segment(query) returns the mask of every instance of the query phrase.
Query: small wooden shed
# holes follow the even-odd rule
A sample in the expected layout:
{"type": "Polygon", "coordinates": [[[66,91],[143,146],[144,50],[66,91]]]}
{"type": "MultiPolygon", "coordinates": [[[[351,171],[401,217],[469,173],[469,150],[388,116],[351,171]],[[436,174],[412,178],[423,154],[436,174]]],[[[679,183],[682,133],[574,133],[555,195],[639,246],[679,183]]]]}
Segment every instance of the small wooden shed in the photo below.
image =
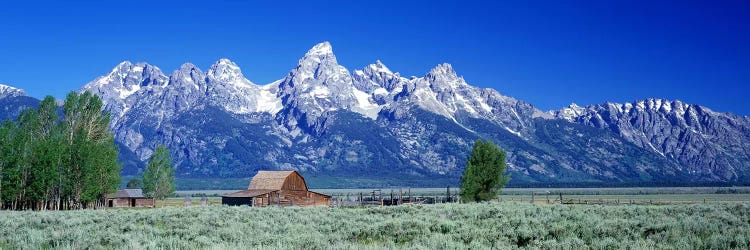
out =
{"type": "Polygon", "coordinates": [[[228,194],[222,196],[222,204],[231,205],[265,206],[272,205],[297,206],[328,206],[331,197],[327,195],[309,191],[306,185],[304,178],[296,171],[259,171],[252,179],[247,190],[237,192],[228,194]]]}
{"type": "Polygon", "coordinates": [[[117,191],[115,194],[108,195],[106,201],[106,206],[109,207],[154,207],[154,199],[145,197],[141,189],[125,189],[117,191]]]}

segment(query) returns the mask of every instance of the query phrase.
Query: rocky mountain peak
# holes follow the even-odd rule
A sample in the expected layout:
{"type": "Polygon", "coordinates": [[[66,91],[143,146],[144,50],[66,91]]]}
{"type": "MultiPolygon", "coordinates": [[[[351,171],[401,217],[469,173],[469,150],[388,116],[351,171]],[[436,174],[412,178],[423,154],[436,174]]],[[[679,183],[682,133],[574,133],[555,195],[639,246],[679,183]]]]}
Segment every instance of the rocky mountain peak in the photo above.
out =
{"type": "Polygon", "coordinates": [[[229,83],[240,82],[249,82],[245,78],[241,70],[237,64],[226,58],[222,58],[209,67],[207,74],[210,79],[215,80],[221,82],[229,83]]]}
{"type": "Polygon", "coordinates": [[[394,74],[390,69],[379,60],[375,60],[377,61],[373,64],[371,64],[365,69],[369,69],[369,71],[378,73],[391,75],[394,74]]]}
{"type": "Polygon", "coordinates": [[[2,84],[0,84],[0,98],[26,96],[26,92],[22,90],[17,88],[2,84]]]}
{"type": "Polygon", "coordinates": [[[431,83],[433,89],[454,89],[458,88],[462,86],[468,86],[468,85],[463,78],[458,76],[451,65],[447,63],[443,63],[438,65],[434,68],[424,77],[427,81],[431,83]]]}
{"type": "Polygon", "coordinates": [[[333,52],[332,47],[330,43],[326,41],[318,44],[311,48],[298,62],[298,68],[304,68],[308,70],[313,70],[321,64],[332,65],[337,65],[337,60],[333,52]]]}
{"type": "Polygon", "coordinates": [[[142,88],[142,87],[154,85],[160,86],[165,85],[168,81],[168,77],[157,67],[148,64],[144,62],[134,64],[129,61],[123,61],[113,68],[109,74],[98,78],[84,86],[80,91],[90,91],[99,95],[106,103],[116,99],[123,99],[127,98],[142,88]]]}
{"type": "Polygon", "coordinates": [[[331,44],[327,41],[326,41],[319,43],[312,47],[305,55],[306,57],[309,56],[321,56],[332,55],[333,53],[331,44]]]}

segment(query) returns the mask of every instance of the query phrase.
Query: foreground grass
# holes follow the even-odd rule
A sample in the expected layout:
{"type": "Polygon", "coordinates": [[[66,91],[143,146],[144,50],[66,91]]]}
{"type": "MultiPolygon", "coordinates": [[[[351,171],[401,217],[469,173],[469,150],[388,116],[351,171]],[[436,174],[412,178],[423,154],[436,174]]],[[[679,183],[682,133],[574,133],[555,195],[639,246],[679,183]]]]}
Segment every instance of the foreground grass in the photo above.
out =
{"type": "Polygon", "coordinates": [[[723,249],[731,248],[750,249],[750,204],[710,204],[651,206],[538,205],[507,203],[453,204],[413,206],[357,208],[261,208],[216,206],[183,208],[173,207],[154,209],[116,209],[93,211],[36,212],[30,211],[0,211],[0,248],[40,249],[45,248],[127,248],[132,249],[155,248],[179,248],[183,249],[208,248],[355,249],[404,248],[438,249],[491,248],[515,248],[519,247],[572,249],[655,248],[688,249],[700,248],[723,249]]]}

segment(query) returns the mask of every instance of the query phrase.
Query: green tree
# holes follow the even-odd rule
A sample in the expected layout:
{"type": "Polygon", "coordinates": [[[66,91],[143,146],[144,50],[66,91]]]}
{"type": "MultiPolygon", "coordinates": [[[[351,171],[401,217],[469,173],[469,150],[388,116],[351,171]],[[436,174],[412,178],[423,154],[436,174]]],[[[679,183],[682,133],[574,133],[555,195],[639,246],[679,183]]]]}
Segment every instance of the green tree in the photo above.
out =
{"type": "Polygon", "coordinates": [[[72,92],[67,96],[63,107],[64,118],[62,136],[67,148],[63,162],[61,189],[68,208],[78,208],[93,204],[98,206],[102,205],[106,194],[116,191],[121,181],[119,175],[122,166],[118,161],[118,149],[114,142],[114,138],[109,127],[110,116],[109,112],[103,110],[103,103],[99,97],[87,91],[82,94],[72,92]]]}
{"type": "Polygon", "coordinates": [[[137,178],[132,178],[134,179],[130,179],[126,185],[126,188],[129,189],[138,189],[142,188],[142,183],[141,179],[137,178]]]}
{"type": "Polygon", "coordinates": [[[465,202],[473,202],[493,200],[497,197],[502,187],[504,187],[510,179],[510,175],[505,175],[506,169],[506,159],[505,152],[491,142],[488,141],[476,140],[472,149],[471,155],[467,161],[465,170],[461,180],[461,199],[465,202]]]}
{"type": "Polygon", "coordinates": [[[5,175],[6,167],[10,165],[12,162],[10,157],[12,156],[12,134],[14,131],[14,124],[9,120],[5,120],[0,128],[0,209],[4,208],[5,199],[4,198],[4,193],[2,188],[3,180],[5,175]]]}
{"type": "Polygon", "coordinates": [[[59,175],[58,174],[62,164],[63,148],[62,126],[58,114],[58,107],[54,98],[48,95],[39,105],[35,131],[34,130],[32,168],[33,176],[29,189],[31,199],[40,205],[37,209],[43,209],[49,206],[52,201],[56,200],[59,175]]]}
{"type": "Polygon", "coordinates": [[[143,186],[143,190],[146,196],[156,198],[162,200],[175,192],[174,181],[175,177],[174,176],[175,169],[172,165],[173,160],[168,149],[164,145],[158,146],[150,158],[147,166],[142,175],[143,186]]]}
{"type": "Polygon", "coordinates": [[[81,94],[71,92],[67,97],[62,111],[64,119],[59,118],[60,110],[54,98],[49,96],[39,103],[39,107],[26,109],[13,121],[6,121],[0,128],[0,195],[0,205],[14,209],[71,209],[103,204],[105,194],[113,192],[119,187],[121,165],[118,161],[118,150],[109,127],[109,113],[103,110],[103,104],[99,97],[88,92],[81,94]]]}

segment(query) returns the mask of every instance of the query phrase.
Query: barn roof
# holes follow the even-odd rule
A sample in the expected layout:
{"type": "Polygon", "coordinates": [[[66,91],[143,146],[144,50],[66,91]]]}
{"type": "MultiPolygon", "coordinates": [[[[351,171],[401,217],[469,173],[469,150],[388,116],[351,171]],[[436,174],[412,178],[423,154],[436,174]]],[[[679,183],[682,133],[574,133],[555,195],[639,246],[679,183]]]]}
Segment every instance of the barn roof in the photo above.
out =
{"type": "Polygon", "coordinates": [[[252,190],[243,190],[238,192],[222,195],[222,197],[254,197],[272,192],[277,190],[263,189],[254,189],[252,190]]]}
{"type": "Polygon", "coordinates": [[[251,181],[248,189],[252,190],[255,189],[261,190],[265,189],[270,190],[281,190],[284,183],[287,177],[296,172],[297,171],[258,171],[251,181]]]}
{"type": "Polygon", "coordinates": [[[143,194],[142,189],[122,189],[124,190],[119,190],[114,194],[114,198],[142,198],[146,197],[143,194]]]}

